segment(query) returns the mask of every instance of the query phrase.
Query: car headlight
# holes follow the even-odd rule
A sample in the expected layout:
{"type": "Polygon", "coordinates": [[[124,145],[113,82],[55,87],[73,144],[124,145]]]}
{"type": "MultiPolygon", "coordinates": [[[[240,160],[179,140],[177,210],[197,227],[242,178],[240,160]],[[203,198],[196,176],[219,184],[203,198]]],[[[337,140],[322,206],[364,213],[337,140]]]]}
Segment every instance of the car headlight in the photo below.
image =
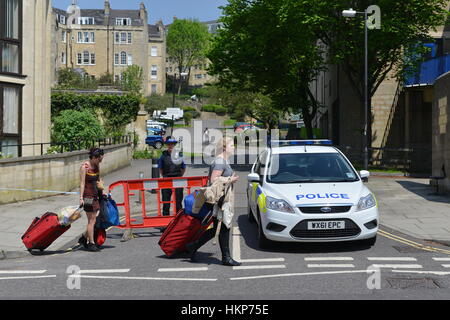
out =
{"type": "Polygon", "coordinates": [[[375,198],[372,194],[370,194],[366,196],[361,198],[358,203],[356,210],[356,211],[360,211],[368,209],[373,207],[377,205],[375,198]]]}
{"type": "Polygon", "coordinates": [[[291,213],[295,213],[294,210],[285,200],[277,199],[270,197],[266,197],[266,207],[269,209],[284,212],[291,213]]]}

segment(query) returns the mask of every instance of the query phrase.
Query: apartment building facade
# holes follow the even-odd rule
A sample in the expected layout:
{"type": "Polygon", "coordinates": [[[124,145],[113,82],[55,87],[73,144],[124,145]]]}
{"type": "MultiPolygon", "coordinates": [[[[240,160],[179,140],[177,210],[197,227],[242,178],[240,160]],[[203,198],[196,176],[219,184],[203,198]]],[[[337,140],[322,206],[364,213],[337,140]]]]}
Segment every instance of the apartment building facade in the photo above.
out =
{"type": "Polygon", "coordinates": [[[53,10],[53,26],[52,65],[53,73],[52,80],[55,85],[57,81],[57,73],[60,68],[69,68],[81,70],[89,76],[97,78],[107,74],[112,75],[115,81],[120,80],[124,71],[131,65],[137,65],[142,67],[144,76],[144,95],[149,95],[152,91],[162,95],[165,90],[165,77],[162,71],[158,72],[156,78],[151,72],[155,65],[158,70],[164,70],[165,39],[163,30],[159,25],[153,26],[148,26],[148,14],[144,3],[140,4],[139,10],[116,10],[111,8],[109,0],[105,0],[104,9],[80,9],[75,5],[70,6],[67,11],[55,8],[53,10]],[[153,56],[156,47],[157,56],[153,56]]]}
{"type": "Polygon", "coordinates": [[[1,0],[0,5],[0,146],[0,151],[3,157],[15,157],[40,155],[41,147],[33,144],[50,142],[50,68],[48,61],[51,51],[51,25],[52,9],[50,0],[1,0]]]}

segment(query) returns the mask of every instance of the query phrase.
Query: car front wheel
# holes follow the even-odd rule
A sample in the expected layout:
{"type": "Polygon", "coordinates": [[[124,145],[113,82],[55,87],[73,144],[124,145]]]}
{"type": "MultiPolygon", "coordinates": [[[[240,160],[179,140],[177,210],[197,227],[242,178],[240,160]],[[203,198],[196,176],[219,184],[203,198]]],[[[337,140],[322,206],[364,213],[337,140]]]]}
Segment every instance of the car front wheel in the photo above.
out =
{"type": "Polygon", "coordinates": [[[160,142],[156,142],[155,145],[156,150],[157,149],[161,149],[162,147],[162,143],[160,142]]]}

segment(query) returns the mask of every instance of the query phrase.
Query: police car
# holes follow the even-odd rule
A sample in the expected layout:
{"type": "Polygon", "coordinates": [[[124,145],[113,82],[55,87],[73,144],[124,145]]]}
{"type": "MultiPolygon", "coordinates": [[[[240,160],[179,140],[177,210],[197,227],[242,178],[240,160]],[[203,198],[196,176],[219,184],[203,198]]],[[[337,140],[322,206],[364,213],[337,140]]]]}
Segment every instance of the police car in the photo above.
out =
{"type": "Polygon", "coordinates": [[[272,141],[271,146],[259,155],[248,177],[248,220],[258,223],[258,240],[260,248],[267,248],[273,241],[288,242],[326,242],[360,240],[371,247],[375,244],[379,221],[378,205],[374,195],[363,183],[370,175],[368,171],[357,172],[342,152],[333,146],[330,140],[293,140],[289,141],[272,141]]]}

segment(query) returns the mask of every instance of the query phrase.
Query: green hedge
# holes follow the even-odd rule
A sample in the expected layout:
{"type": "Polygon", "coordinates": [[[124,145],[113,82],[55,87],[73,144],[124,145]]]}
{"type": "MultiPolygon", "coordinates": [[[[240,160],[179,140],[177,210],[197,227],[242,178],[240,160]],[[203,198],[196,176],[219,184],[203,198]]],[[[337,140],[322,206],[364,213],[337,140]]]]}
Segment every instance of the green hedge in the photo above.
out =
{"type": "Polygon", "coordinates": [[[125,95],[121,96],[117,95],[89,94],[79,94],[71,92],[53,92],[51,98],[52,118],[56,117],[64,110],[75,110],[80,111],[89,110],[96,114],[101,114],[105,122],[104,125],[108,134],[114,132],[123,131],[126,125],[136,120],[137,114],[140,108],[141,97],[134,95],[125,95]]]}
{"type": "Polygon", "coordinates": [[[219,115],[225,115],[227,112],[227,108],[223,106],[219,105],[205,105],[202,107],[202,111],[209,112],[214,112],[219,115]]]}

